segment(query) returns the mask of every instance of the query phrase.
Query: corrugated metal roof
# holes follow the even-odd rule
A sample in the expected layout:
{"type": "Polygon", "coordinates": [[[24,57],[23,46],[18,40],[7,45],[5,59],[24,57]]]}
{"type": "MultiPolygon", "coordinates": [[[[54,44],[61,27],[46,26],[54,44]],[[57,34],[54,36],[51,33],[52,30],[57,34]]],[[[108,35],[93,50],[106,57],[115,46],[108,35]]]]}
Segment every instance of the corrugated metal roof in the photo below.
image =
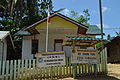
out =
{"type": "Polygon", "coordinates": [[[69,36],[65,37],[72,40],[100,40],[98,41],[102,40],[104,39],[98,38],[93,38],[81,37],[67,37],[69,36]]]}
{"type": "Polygon", "coordinates": [[[32,35],[27,31],[21,30],[16,33],[14,34],[17,35],[32,35]]]}
{"type": "Polygon", "coordinates": [[[94,25],[90,25],[86,33],[87,34],[91,34],[95,35],[98,34],[96,35],[101,34],[101,30],[97,27],[99,26],[94,25]]]}
{"type": "Polygon", "coordinates": [[[0,31],[0,40],[3,40],[5,38],[9,35],[9,31],[0,31]]]}

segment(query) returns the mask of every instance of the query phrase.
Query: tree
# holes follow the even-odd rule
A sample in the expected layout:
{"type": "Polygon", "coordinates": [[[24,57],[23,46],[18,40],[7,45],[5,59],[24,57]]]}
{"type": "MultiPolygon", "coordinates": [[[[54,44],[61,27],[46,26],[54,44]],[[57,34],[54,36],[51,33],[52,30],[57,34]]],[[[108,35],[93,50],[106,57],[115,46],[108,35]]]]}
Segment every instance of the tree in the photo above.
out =
{"type": "Polygon", "coordinates": [[[11,32],[12,36],[12,37],[15,41],[14,41],[16,49],[15,48],[15,52],[11,52],[14,50],[9,51],[7,55],[9,55],[9,59],[17,58],[17,59],[21,57],[21,43],[22,43],[20,38],[17,37],[17,39],[14,35],[14,33],[15,33],[23,28],[28,26],[38,21],[39,20],[40,20],[47,16],[47,12],[48,6],[48,4],[51,9],[52,7],[52,0],[0,0],[0,30],[9,31],[11,32]],[[20,41],[16,41],[18,40],[20,41]]]}
{"type": "Polygon", "coordinates": [[[51,9],[52,7],[52,1],[50,0],[0,0],[0,25],[3,27],[0,27],[0,30],[6,30],[11,31],[12,35],[18,31],[19,30],[32,24],[38,21],[39,20],[40,20],[47,16],[47,12],[46,12],[48,8],[48,4],[51,9]]]}
{"type": "Polygon", "coordinates": [[[68,17],[69,17],[79,22],[84,24],[88,24],[89,19],[90,21],[90,16],[89,11],[90,10],[86,9],[82,12],[84,13],[81,15],[77,12],[73,11],[71,11],[68,17]]]}

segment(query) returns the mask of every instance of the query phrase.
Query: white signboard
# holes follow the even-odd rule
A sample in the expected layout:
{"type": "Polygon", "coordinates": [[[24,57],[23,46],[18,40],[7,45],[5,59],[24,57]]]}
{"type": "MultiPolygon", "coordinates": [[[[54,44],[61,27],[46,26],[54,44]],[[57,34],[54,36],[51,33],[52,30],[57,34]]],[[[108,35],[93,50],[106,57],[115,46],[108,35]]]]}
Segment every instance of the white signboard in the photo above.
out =
{"type": "Polygon", "coordinates": [[[36,54],[37,60],[37,67],[45,67],[56,66],[60,66],[65,65],[65,53],[62,51],[58,52],[41,52],[36,54]]]}
{"type": "Polygon", "coordinates": [[[77,48],[76,53],[73,53],[72,58],[72,63],[83,63],[96,64],[98,62],[97,57],[97,55],[96,50],[92,49],[78,49],[77,48]]]}

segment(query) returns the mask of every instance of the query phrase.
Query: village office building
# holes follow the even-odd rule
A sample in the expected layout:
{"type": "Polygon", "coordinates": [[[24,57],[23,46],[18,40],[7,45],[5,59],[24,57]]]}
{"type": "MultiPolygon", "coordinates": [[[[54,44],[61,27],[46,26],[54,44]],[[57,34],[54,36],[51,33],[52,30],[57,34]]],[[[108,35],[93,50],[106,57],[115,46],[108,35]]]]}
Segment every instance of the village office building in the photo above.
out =
{"type": "MultiPolygon", "coordinates": [[[[66,36],[73,36],[77,37],[77,36],[81,37],[94,38],[97,36],[95,35],[99,35],[101,34],[100,30],[96,25],[86,26],[71,19],[59,13],[55,13],[50,16],[51,20],[51,23],[49,24],[48,45],[48,51],[65,51],[66,57],[71,57],[72,53],[72,51],[73,47],[71,46],[63,46],[62,43],[63,45],[63,40],[64,40],[66,36]]],[[[16,35],[21,36],[23,37],[22,44],[22,59],[31,59],[35,58],[35,53],[38,52],[45,52],[46,36],[46,30],[47,22],[47,18],[44,18],[44,19],[37,22],[29,26],[24,29],[17,32],[16,35]]],[[[92,47],[86,47],[80,46],[77,48],[92,48],[93,50],[94,46],[92,47]]]]}

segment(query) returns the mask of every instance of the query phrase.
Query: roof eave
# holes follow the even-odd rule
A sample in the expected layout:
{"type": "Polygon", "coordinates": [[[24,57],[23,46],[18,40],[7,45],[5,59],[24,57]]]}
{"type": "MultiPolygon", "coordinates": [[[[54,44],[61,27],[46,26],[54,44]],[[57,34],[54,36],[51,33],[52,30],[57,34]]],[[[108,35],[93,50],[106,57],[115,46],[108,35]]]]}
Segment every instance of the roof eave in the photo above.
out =
{"type": "MultiPolygon", "coordinates": [[[[53,13],[55,14],[51,14],[50,17],[52,17],[56,15],[61,17],[73,23],[86,29],[88,29],[88,26],[82,25],[84,24],[79,23],[76,21],[72,19],[70,19],[70,18],[59,13],[53,13]]],[[[45,21],[46,19],[47,21],[47,17],[31,25],[24,29],[25,30],[27,30],[33,27],[34,26],[39,24],[40,23],[45,21]]]]}
{"type": "Polygon", "coordinates": [[[10,33],[9,30],[8,33],[2,38],[1,39],[2,42],[10,33]]]}

